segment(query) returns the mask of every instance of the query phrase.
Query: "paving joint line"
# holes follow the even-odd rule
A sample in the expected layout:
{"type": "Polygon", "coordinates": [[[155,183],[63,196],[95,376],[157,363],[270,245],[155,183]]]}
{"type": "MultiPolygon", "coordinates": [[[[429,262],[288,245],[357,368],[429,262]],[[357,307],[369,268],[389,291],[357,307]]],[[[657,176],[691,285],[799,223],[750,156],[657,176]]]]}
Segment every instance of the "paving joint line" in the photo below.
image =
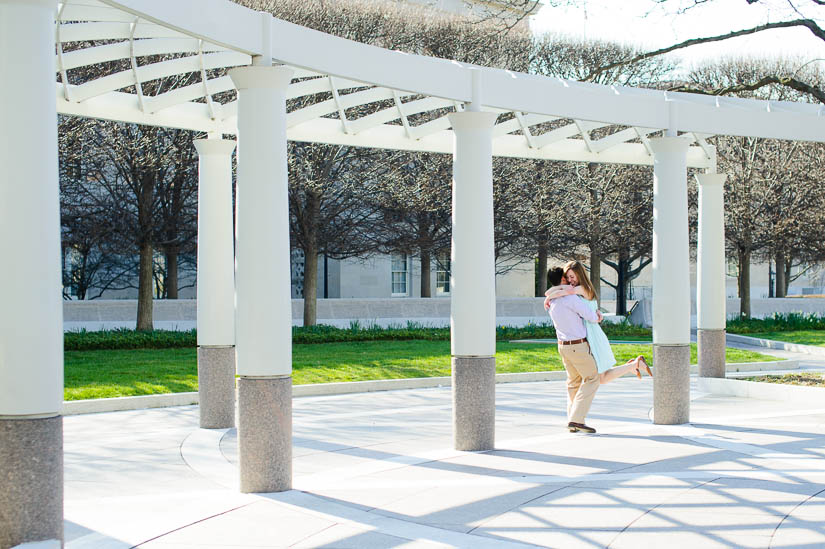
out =
{"type": "Polygon", "coordinates": [[[769,539],[768,549],[770,549],[773,544],[773,541],[775,536],[782,524],[788,517],[792,515],[795,510],[812,499],[825,492],[825,488],[810,496],[795,506],[782,518],[773,531],[769,539]]]}
{"type": "MultiPolygon", "coordinates": [[[[616,535],[607,545],[605,549],[610,549],[610,546],[626,531],[636,522],[645,516],[651,513],[656,509],[673,500],[677,496],[675,495],[659,503],[648,509],[629,523],[620,531],[616,535]]],[[[716,481],[724,477],[718,477],[685,489],[685,493],[692,490],[706,485],[716,481]]]]}

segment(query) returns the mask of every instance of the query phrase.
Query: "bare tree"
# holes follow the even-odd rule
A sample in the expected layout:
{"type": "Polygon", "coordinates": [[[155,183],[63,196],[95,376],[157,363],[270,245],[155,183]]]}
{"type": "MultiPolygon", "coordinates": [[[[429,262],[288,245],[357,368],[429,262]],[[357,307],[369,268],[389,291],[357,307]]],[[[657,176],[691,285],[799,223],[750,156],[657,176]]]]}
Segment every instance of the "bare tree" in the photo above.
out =
{"type": "Polygon", "coordinates": [[[432,297],[430,274],[432,263],[440,254],[449,253],[451,233],[451,214],[450,191],[452,172],[451,158],[446,155],[427,153],[405,153],[383,161],[396,166],[378,178],[370,191],[373,203],[380,209],[381,223],[378,250],[385,252],[417,253],[420,261],[421,277],[420,298],[432,297]]]}
{"type": "MultiPolygon", "coordinates": [[[[195,136],[194,132],[177,131],[173,133],[171,156],[174,162],[175,169],[168,183],[159,188],[157,244],[164,254],[162,268],[156,270],[162,277],[160,296],[169,299],[177,299],[180,288],[179,269],[183,253],[191,269],[192,258],[196,255],[197,237],[197,200],[198,180],[196,151],[193,143],[195,136]]],[[[191,281],[187,286],[195,284],[191,281]]]]}
{"type": "Polygon", "coordinates": [[[567,193],[560,183],[561,164],[547,161],[502,159],[497,162],[494,190],[496,243],[498,257],[508,255],[510,259],[519,258],[536,258],[535,296],[543,296],[547,287],[548,258],[556,256],[572,254],[577,244],[570,236],[566,198],[567,193]]]}
{"type": "Polygon", "coordinates": [[[110,239],[123,255],[138,253],[138,313],[136,326],[139,331],[153,329],[152,314],[154,253],[161,236],[160,196],[166,192],[169,185],[179,177],[179,169],[187,169],[174,161],[180,157],[179,148],[192,145],[188,132],[85,119],[62,132],[63,139],[79,142],[84,145],[67,151],[66,162],[77,161],[73,154],[82,154],[84,176],[85,196],[91,200],[90,208],[106,208],[110,239]]]}
{"type": "MultiPolygon", "coordinates": [[[[728,174],[725,190],[726,206],[726,235],[728,251],[736,258],[741,316],[750,316],[750,267],[752,258],[768,258],[772,255],[783,264],[780,282],[784,294],[784,279],[786,258],[798,244],[792,244],[801,234],[801,226],[794,220],[801,220],[810,206],[819,203],[813,200],[806,184],[806,173],[813,171],[804,165],[803,144],[755,138],[717,137],[716,141],[720,171],[728,174]]],[[[690,85],[718,89],[735,87],[738,83],[750,81],[756,74],[785,70],[795,63],[785,58],[725,61],[696,68],[687,78],[690,85]]],[[[787,87],[774,85],[747,92],[739,91],[737,95],[755,98],[781,100],[806,100],[803,94],[787,87]]]]}
{"type": "Polygon", "coordinates": [[[290,223],[292,247],[304,251],[304,326],[316,324],[318,256],[322,254],[334,259],[368,255],[376,250],[376,235],[378,231],[377,213],[365,196],[365,189],[383,168],[383,164],[375,161],[384,151],[332,145],[323,145],[295,142],[289,144],[289,195],[290,223]]]}
{"type": "Polygon", "coordinates": [[[765,214],[769,255],[766,259],[774,259],[776,266],[775,297],[785,297],[790,283],[808,272],[816,262],[823,260],[823,241],[825,237],[825,220],[822,213],[825,209],[825,189],[821,183],[824,176],[822,157],[823,148],[821,144],[776,142],[765,153],[768,164],[775,167],[766,178],[767,191],[774,196],[765,214]],[[798,271],[792,275],[792,267],[799,267],[798,271]]]}
{"type": "Polygon", "coordinates": [[[610,258],[603,258],[602,262],[616,272],[616,284],[610,282],[604,278],[600,279],[616,291],[616,315],[627,315],[628,286],[652,261],[652,241],[653,199],[651,170],[645,167],[621,166],[618,171],[618,175],[614,180],[614,186],[610,191],[616,195],[616,201],[612,214],[612,229],[606,238],[610,244],[606,247],[614,248],[615,254],[610,258]]]}

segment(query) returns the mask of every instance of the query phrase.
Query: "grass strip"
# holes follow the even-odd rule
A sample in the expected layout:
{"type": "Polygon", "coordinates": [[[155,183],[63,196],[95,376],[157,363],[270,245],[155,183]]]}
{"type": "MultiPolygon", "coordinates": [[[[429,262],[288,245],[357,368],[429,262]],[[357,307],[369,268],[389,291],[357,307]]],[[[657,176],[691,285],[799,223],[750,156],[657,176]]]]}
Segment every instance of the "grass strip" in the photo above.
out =
{"type": "Polygon", "coordinates": [[[770,332],[760,332],[741,334],[750,337],[800,344],[825,347],[825,331],[813,330],[798,330],[791,332],[774,331],[770,332]]]}
{"type": "MultiPolygon", "coordinates": [[[[65,400],[75,400],[197,391],[197,358],[195,348],[90,351],[66,351],[65,356],[65,400]]],[[[450,375],[450,341],[420,341],[383,341],[332,343],[324,345],[297,344],[293,346],[293,383],[300,384],[446,376],[450,375]]],[[[548,344],[498,342],[496,360],[497,373],[559,370],[563,369],[556,345],[548,344]]],[[[651,345],[613,345],[615,356],[620,363],[641,354],[652,364],[651,345]]],[[[749,351],[727,349],[727,362],[767,361],[780,359],[749,351]]],[[[691,347],[691,361],[696,364],[696,347],[694,343],[691,347]]]]}

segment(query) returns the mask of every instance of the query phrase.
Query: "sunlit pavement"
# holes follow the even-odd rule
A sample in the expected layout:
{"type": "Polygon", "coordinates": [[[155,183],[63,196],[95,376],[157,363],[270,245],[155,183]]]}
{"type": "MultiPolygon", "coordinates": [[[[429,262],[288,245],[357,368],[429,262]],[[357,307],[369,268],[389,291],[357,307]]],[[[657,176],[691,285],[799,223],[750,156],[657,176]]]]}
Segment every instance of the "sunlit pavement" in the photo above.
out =
{"type": "Polygon", "coordinates": [[[449,387],[294,399],[294,490],[276,494],[240,494],[237,488],[236,430],[200,430],[195,406],[65,417],[65,511],[68,548],[96,547],[188,548],[221,547],[323,547],[334,548],[447,547],[499,548],[537,546],[562,547],[825,547],[825,398],[820,409],[797,409],[793,403],[692,394],[691,425],[661,426],[651,424],[652,381],[626,378],[600,388],[587,422],[598,429],[598,435],[569,434],[565,429],[565,388],[561,382],[498,385],[496,450],[476,453],[451,450],[451,396],[449,387]]]}

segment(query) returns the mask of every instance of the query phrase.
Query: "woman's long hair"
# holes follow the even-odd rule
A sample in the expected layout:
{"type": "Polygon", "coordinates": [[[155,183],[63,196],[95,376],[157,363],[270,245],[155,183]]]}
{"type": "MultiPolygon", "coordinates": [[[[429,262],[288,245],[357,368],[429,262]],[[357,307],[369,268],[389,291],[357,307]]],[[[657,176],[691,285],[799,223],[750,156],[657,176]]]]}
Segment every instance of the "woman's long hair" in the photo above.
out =
{"type": "Polygon", "coordinates": [[[587,293],[590,300],[595,299],[596,295],[595,289],[583,265],[579,261],[573,260],[565,264],[563,268],[565,274],[571,270],[575,273],[580,285],[583,286],[587,293]]]}

